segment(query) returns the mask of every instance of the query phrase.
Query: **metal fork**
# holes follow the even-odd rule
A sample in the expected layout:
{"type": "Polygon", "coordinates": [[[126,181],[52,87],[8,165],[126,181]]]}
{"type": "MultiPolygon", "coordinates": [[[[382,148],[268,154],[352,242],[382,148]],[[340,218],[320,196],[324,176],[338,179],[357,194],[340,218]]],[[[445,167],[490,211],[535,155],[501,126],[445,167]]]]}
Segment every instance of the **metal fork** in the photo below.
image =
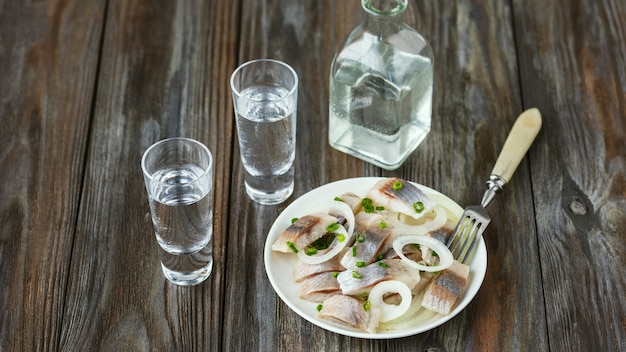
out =
{"type": "Polygon", "coordinates": [[[543,123],[539,109],[533,108],[523,112],[516,120],[505,142],[487,183],[487,187],[480,205],[466,207],[453,233],[446,244],[455,258],[460,262],[468,264],[486,228],[491,220],[486,208],[494,198],[496,194],[501,192],[504,186],[508,182],[521,161],[527,152],[538,133],[543,123]]]}

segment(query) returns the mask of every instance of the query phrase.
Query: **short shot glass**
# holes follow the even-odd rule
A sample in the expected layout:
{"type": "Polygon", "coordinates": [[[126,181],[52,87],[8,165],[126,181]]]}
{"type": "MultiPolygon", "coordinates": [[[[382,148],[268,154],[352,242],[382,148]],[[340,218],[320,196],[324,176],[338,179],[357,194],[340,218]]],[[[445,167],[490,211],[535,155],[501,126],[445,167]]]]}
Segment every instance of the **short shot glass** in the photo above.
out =
{"type": "Polygon", "coordinates": [[[157,142],[147,149],[142,158],[141,163],[153,222],[157,239],[162,269],[165,277],[172,283],[178,285],[196,285],[207,279],[211,274],[213,265],[212,247],[213,223],[212,196],[212,155],[208,148],[196,140],[185,138],[171,138],[157,142]]]}

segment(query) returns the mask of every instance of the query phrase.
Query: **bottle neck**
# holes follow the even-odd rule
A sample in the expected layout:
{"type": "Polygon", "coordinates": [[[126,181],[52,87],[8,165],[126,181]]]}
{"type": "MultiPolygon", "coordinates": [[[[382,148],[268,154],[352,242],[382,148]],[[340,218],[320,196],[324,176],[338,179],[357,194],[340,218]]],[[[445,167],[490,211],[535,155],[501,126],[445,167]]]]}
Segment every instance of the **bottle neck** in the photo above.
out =
{"type": "Polygon", "coordinates": [[[365,29],[379,37],[383,37],[396,32],[400,30],[402,24],[401,16],[407,7],[407,0],[361,0],[361,4],[367,15],[364,24],[365,29]]]}
{"type": "Polygon", "coordinates": [[[369,16],[378,20],[389,20],[397,18],[406,10],[407,6],[407,0],[361,0],[361,4],[363,8],[368,14],[369,16]]]}

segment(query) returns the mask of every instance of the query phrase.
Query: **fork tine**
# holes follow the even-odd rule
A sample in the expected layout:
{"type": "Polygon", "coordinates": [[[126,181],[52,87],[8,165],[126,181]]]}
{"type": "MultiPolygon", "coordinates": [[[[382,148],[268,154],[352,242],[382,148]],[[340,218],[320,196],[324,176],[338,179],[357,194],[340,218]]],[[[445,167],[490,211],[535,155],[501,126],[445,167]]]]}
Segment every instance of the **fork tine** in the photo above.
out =
{"type": "MultiPolygon", "coordinates": [[[[482,223],[477,223],[477,225],[473,227],[472,239],[468,249],[464,253],[460,254],[457,260],[462,263],[467,264],[471,258],[479,241],[482,237],[482,233],[485,231],[486,225],[482,223]]],[[[470,243],[469,237],[465,244],[470,243]]]]}
{"type": "Polygon", "coordinates": [[[446,244],[452,253],[455,259],[462,263],[466,263],[471,257],[485,229],[489,223],[490,219],[477,214],[472,211],[466,211],[458,222],[454,232],[450,237],[446,244]]]}

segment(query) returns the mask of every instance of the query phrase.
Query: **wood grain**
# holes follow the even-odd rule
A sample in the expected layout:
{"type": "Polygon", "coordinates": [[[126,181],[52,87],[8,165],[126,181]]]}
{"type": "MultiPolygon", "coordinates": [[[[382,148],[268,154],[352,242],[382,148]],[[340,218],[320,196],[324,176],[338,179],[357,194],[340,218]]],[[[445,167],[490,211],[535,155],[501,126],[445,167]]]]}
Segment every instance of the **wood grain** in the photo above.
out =
{"type": "Polygon", "coordinates": [[[626,230],[626,164],[624,142],[626,138],[626,74],[623,65],[626,59],[626,9],[620,1],[575,1],[556,5],[538,1],[516,3],[516,39],[520,47],[520,68],[525,104],[540,107],[545,113],[544,142],[538,145],[532,158],[533,184],[549,338],[551,350],[585,351],[592,350],[625,350],[626,346],[626,249],[624,241],[626,230]]]}
{"type": "Polygon", "coordinates": [[[84,190],[71,265],[61,347],[68,350],[220,350],[221,324],[217,324],[222,318],[224,250],[227,232],[226,216],[229,212],[228,201],[232,124],[225,116],[229,107],[225,91],[228,74],[225,69],[234,53],[233,42],[223,38],[235,38],[233,27],[236,4],[198,1],[173,2],[135,1],[112,1],[108,7],[100,73],[92,127],[93,133],[89,148],[84,190]],[[140,165],[141,154],[155,141],[172,136],[183,136],[197,139],[209,146],[215,156],[214,173],[214,270],[208,281],[195,287],[177,287],[166,282],[161,272],[140,165]]]}
{"type": "Polygon", "coordinates": [[[177,1],[118,0],[96,1],[0,1],[0,351],[190,351],[559,351],[626,350],[626,96],[626,4],[621,0],[577,0],[550,2],[538,0],[411,1],[403,19],[430,42],[435,54],[435,85],[431,133],[400,169],[388,172],[330,148],[328,144],[328,77],[331,60],[347,35],[363,18],[359,1],[303,0],[177,1]],[[291,201],[314,188],[339,179],[362,176],[400,176],[435,188],[464,206],[479,203],[485,183],[515,119],[523,110],[537,106],[543,115],[543,129],[507,185],[488,210],[493,220],[485,234],[488,254],[487,275],[479,293],[463,312],[440,327],[416,336],[383,341],[345,337],[314,326],[288,308],[275,293],[264,271],[263,246],[272,222],[291,201]],[[154,141],[173,136],[193,137],[208,145],[214,155],[214,270],[208,281],[196,287],[176,287],[166,282],[160,269],[140,164],[141,155],[154,141]],[[259,206],[245,195],[228,80],[236,65],[262,56],[282,60],[293,66],[300,78],[297,135],[295,195],[279,206],[259,206]]]}
{"type": "Polygon", "coordinates": [[[84,157],[89,133],[90,117],[99,51],[99,42],[103,24],[104,3],[98,1],[86,2],[78,1],[52,2],[46,3],[0,2],[0,117],[2,121],[0,129],[0,271],[1,292],[0,297],[0,351],[19,350],[56,350],[63,317],[64,299],[81,192],[84,169],[84,157]]]}

